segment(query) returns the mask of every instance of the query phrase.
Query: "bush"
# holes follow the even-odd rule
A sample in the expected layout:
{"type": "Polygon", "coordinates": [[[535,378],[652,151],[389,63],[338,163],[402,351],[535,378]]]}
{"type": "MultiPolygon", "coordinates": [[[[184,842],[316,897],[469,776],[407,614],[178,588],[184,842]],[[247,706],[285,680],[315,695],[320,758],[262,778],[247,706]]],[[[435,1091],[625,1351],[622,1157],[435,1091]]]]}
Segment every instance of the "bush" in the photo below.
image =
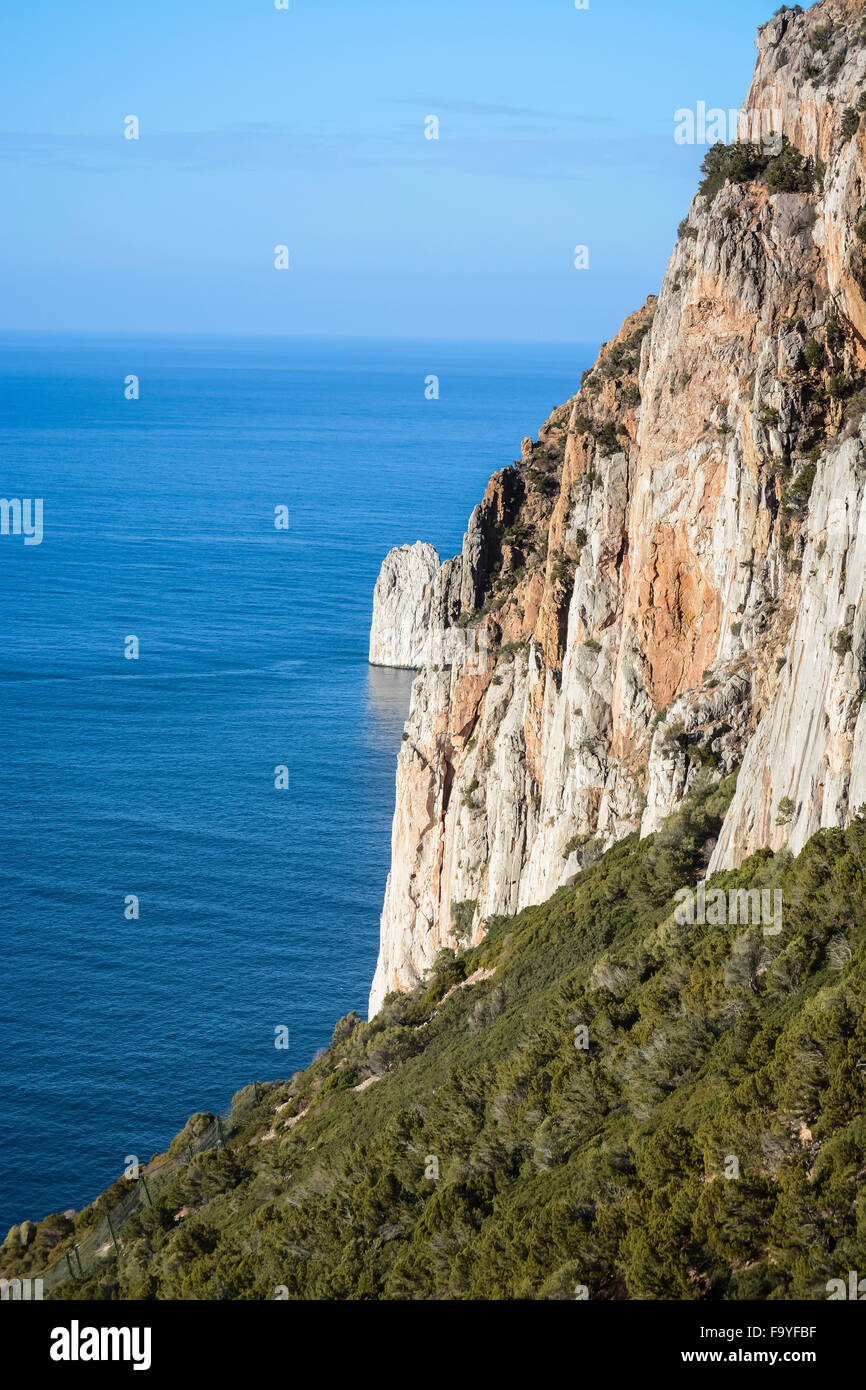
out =
{"type": "Polygon", "coordinates": [[[838,373],[830,376],[827,383],[827,391],[831,398],[836,399],[841,399],[848,395],[850,390],[850,385],[849,380],[844,373],[838,373]]]}
{"type": "Polygon", "coordinates": [[[843,113],[841,128],[841,133],[842,139],[846,141],[851,139],[855,134],[859,128],[860,114],[854,107],[846,107],[843,113]]]}
{"type": "Polygon", "coordinates": [[[613,422],[608,421],[596,433],[595,437],[602,453],[608,453],[612,452],[616,449],[618,441],[616,427],[613,422]]]}
{"type": "Polygon", "coordinates": [[[555,474],[544,473],[537,469],[533,468],[527,471],[527,480],[534,491],[544,496],[549,496],[559,490],[559,483],[555,474]]]}
{"type": "Polygon", "coordinates": [[[716,144],[708,151],[701,167],[704,176],[698,191],[711,202],[726,182],[745,183],[763,180],[772,192],[809,192],[816,186],[817,174],[816,166],[800,154],[799,150],[783,137],[781,149],[777,155],[772,155],[762,146],[753,142],[738,141],[730,145],[716,144]]]}
{"type": "Polygon", "coordinates": [[[708,150],[701,166],[704,177],[699,186],[699,192],[711,203],[726,182],[740,183],[758,179],[765,169],[767,162],[758,145],[748,142],[736,142],[727,146],[720,142],[708,150]]]}
{"type": "Polygon", "coordinates": [[[790,511],[802,512],[808,502],[817,472],[817,468],[815,462],[809,462],[798,474],[788,489],[785,495],[786,508],[790,511]]]}
{"type": "Polygon", "coordinates": [[[828,346],[834,347],[841,343],[844,339],[844,332],[837,315],[832,314],[827,317],[825,325],[825,338],[828,346]]]}
{"type": "Polygon", "coordinates": [[[805,363],[810,370],[819,368],[824,363],[824,351],[820,344],[813,338],[808,340],[805,346],[803,354],[805,363]]]}
{"type": "Polygon", "coordinates": [[[831,23],[824,23],[817,26],[810,34],[810,43],[815,50],[825,54],[829,48],[832,41],[834,31],[831,23]]]}
{"type": "Polygon", "coordinates": [[[552,560],[550,571],[550,577],[553,582],[568,584],[573,582],[573,570],[570,563],[566,557],[562,555],[555,555],[552,560]]]}
{"type": "Polygon", "coordinates": [[[477,899],[467,899],[459,902],[452,902],[451,907],[452,930],[451,934],[460,944],[468,939],[471,932],[472,924],[477,907],[477,899]]]}
{"type": "Polygon", "coordinates": [[[815,185],[815,176],[814,167],[809,161],[805,161],[797,148],[783,140],[783,147],[779,154],[769,161],[766,171],[766,183],[771,192],[809,192],[815,185]]]}

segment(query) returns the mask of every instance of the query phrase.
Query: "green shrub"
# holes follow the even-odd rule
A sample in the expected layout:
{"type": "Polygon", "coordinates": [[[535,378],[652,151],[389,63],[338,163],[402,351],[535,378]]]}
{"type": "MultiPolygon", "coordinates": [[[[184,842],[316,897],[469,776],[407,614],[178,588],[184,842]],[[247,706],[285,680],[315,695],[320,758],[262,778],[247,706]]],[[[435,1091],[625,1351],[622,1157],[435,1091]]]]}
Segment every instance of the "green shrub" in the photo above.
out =
{"type": "Polygon", "coordinates": [[[822,23],[813,29],[809,37],[813,49],[822,53],[826,53],[830,46],[834,32],[833,27],[831,23],[822,23]]]}
{"type": "Polygon", "coordinates": [[[563,583],[567,585],[573,583],[574,575],[573,568],[566,556],[558,554],[553,557],[550,568],[550,576],[553,582],[563,583]]]}
{"type": "Polygon", "coordinates": [[[825,327],[825,338],[828,346],[833,347],[838,346],[844,339],[844,332],[838,316],[834,313],[829,315],[826,320],[825,327]]]}
{"type": "Polygon", "coordinates": [[[841,128],[842,139],[847,141],[853,137],[859,128],[860,114],[857,109],[850,107],[846,107],[843,113],[841,128]]]}
{"type": "Polygon", "coordinates": [[[802,468],[785,494],[785,502],[788,510],[798,512],[803,511],[809,499],[818,469],[813,461],[802,468]]]}
{"type": "Polygon", "coordinates": [[[451,903],[451,913],[452,925],[451,934],[460,944],[468,939],[472,928],[472,924],[477,907],[477,899],[467,899],[451,903]]]}
{"type": "Polygon", "coordinates": [[[726,146],[720,142],[709,148],[700,167],[704,177],[699,185],[699,193],[711,202],[728,180],[735,183],[754,181],[766,170],[767,161],[758,145],[748,142],[737,142],[726,146]]]}
{"type": "Polygon", "coordinates": [[[806,366],[811,370],[819,368],[824,363],[824,351],[820,344],[813,337],[806,342],[803,355],[806,366]]]}
{"type": "Polygon", "coordinates": [[[831,398],[836,399],[841,399],[848,395],[851,388],[851,384],[845,373],[837,373],[830,376],[827,382],[827,391],[831,398]]]}
{"type": "Polygon", "coordinates": [[[608,453],[613,452],[616,448],[618,443],[616,427],[613,422],[608,421],[597,430],[595,437],[602,453],[608,453]]]}
{"type": "Polygon", "coordinates": [[[527,472],[527,480],[534,491],[544,496],[549,496],[559,491],[559,481],[555,474],[544,473],[537,469],[531,467],[527,472]]]}
{"type": "Polygon", "coordinates": [[[779,154],[773,155],[763,146],[754,142],[738,141],[730,145],[716,144],[707,153],[701,167],[704,176],[698,191],[711,202],[727,181],[739,184],[764,180],[771,192],[809,192],[816,186],[817,173],[815,165],[801,154],[784,136],[779,154]]]}

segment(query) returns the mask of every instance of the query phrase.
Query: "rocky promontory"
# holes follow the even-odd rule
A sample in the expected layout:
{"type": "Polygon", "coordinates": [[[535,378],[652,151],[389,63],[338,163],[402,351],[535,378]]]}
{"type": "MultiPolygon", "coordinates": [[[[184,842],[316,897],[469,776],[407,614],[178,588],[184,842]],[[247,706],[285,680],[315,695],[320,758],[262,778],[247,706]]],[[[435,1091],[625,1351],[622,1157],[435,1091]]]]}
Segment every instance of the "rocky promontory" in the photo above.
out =
{"type": "MultiPolygon", "coordinates": [[[[684,219],[660,289],[605,346],[574,397],[557,409],[513,464],[494,475],[470,522],[460,555],[427,572],[430,627],[452,631],[484,661],[429,661],[416,680],[399,759],[392,850],[371,1012],[391,990],[413,987],[444,946],[482,937],[486,919],[542,901],[618,838],[657,830],[698,777],[719,777],[741,767],[737,790],[709,868],[730,868],[761,847],[798,849],[821,826],[846,826],[866,796],[866,505],[866,58],[860,4],[824,0],[805,13],[784,9],[759,30],[757,68],[743,112],[743,128],[773,137],[708,150],[701,187],[684,219]]],[[[394,591],[381,606],[407,634],[425,621],[417,577],[404,596],[394,591]]]]}

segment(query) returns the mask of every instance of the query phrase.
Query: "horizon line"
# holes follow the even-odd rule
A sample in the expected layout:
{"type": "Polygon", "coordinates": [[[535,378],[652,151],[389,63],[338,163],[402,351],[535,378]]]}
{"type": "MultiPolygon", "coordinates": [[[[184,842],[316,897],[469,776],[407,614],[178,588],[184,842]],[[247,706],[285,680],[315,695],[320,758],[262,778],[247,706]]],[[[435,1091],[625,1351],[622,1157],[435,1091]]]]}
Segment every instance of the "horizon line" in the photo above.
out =
{"type": "Polygon", "coordinates": [[[592,346],[605,340],[595,336],[587,338],[501,337],[494,338],[444,335],[372,334],[284,333],[261,330],[131,329],[107,328],[46,328],[0,327],[0,340],[17,336],[142,337],[266,340],[276,342],[430,342],[496,345],[525,345],[530,344],[592,346]]]}

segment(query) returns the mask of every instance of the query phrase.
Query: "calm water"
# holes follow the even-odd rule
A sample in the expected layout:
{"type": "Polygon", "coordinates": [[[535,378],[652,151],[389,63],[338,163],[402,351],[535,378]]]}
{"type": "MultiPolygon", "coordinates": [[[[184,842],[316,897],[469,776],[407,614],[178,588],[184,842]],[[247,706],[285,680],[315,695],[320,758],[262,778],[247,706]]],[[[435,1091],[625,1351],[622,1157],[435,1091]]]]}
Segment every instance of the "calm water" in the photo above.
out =
{"type": "Polygon", "coordinates": [[[372,591],[386,549],[422,537],[450,556],[491,471],[518,456],[520,440],[572,393],[593,352],[588,347],[23,337],[0,341],[0,495],[44,498],[44,541],[25,548],[21,537],[0,536],[0,886],[3,1052],[0,1151],[0,1236],[12,1222],[83,1204],[121,1172],[125,1156],[162,1150],[195,1109],[221,1109],[242,1084],[288,1075],[328,1042],[335,1019],[354,1008],[365,1015],[388,861],[394,766],[412,678],[365,664],[372,591]],[[130,372],[141,377],[141,399],[125,401],[122,383],[130,372]],[[442,379],[439,401],[424,400],[424,378],[434,372],[442,379]],[[288,1054],[273,1047],[278,1024],[291,1030],[288,1054]],[[277,505],[290,508],[289,531],[273,527],[277,505]],[[289,767],[289,790],[273,787],[278,763],[289,767]],[[129,894],[140,897],[140,919],[125,920],[129,894]],[[139,660],[123,658],[129,635],[139,639],[139,660]]]}

